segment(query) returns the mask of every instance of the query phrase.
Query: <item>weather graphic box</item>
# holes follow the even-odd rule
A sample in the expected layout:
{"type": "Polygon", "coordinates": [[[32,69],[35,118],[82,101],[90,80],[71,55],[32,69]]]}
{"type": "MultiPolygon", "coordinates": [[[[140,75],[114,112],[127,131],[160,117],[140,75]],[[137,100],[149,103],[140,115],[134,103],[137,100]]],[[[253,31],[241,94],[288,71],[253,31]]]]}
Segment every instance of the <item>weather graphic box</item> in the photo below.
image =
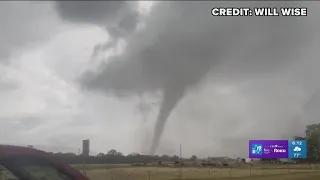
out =
{"type": "Polygon", "coordinates": [[[289,140],[289,158],[307,158],[307,141],[305,140],[289,140]]]}
{"type": "Polygon", "coordinates": [[[288,140],[250,140],[249,143],[249,158],[288,158],[288,153],[289,147],[288,140]]]}

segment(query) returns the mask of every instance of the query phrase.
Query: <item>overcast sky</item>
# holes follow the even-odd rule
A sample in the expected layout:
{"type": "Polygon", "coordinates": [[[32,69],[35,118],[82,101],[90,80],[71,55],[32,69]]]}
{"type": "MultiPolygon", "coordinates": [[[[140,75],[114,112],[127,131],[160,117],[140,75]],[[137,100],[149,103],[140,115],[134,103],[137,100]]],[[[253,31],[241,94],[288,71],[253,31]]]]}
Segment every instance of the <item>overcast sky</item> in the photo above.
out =
{"type": "Polygon", "coordinates": [[[200,157],[213,156],[247,156],[248,139],[288,139],[295,135],[302,135],[305,125],[319,122],[319,109],[320,97],[319,84],[320,26],[318,22],[320,15],[318,2],[301,3],[295,2],[273,3],[241,2],[234,3],[202,2],[112,2],[106,1],[92,2],[88,1],[78,2],[6,2],[2,1],[0,8],[0,144],[30,144],[52,151],[70,151],[77,152],[83,139],[91,139],[90,147],[93,155],[113,148],[126,154],[132,152],[149,152],[155,123],[161,102],[162,92],[174,83],[184,88],[183,94],[167,121],[157,154],[179,154],[179,144],[182,144],[184,157],[194,154],[200,157]],[[299,6],[308,7],[308,17],[212,17],[210,13],[213,6],[299,6]]]}

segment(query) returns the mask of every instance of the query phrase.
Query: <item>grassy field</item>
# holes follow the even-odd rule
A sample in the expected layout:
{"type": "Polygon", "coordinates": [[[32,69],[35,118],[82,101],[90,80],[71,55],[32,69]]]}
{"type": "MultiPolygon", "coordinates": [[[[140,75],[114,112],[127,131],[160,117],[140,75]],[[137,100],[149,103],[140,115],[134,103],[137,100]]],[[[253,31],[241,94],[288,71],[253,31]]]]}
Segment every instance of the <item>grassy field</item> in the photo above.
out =
{"type": "Polygon", "coordinates": [[[131,167],[128,165],[123,165],[119,166],[115,165],[88,165],[89,170],[86,172],[88,177],[92,180],[171,180],[178,180],[182,179],[191,180],[201,180],[222,179],[227,180],[231,179],[248,180],[303,180],[307,179],[310,180],[320,179],[320,168],[316,165],[291,165],[289,169],[289,165],[257,166],[251,166],[253,167],[244,166],[229,168],[208,168],[186,167],[181,168],[167,167],[131,167]]]}
{"type": "MultiPolygon", "coordinates": [[[[313,180],[320,180],[320,166],[316,165],[257,165],[251,166],[245,165],[230,167],[211,168],[205,167],[137,167],[128,165],[117,165],[111,164],[101,165],[93,164],[91,165],[87,165],[86,175],[92,180],[220,180],[271,180],[306,180],[304,179],[313,180]]],[[[3,174],[0,180],[6,180],[9,176],[3,174]]],[[[80,166],[76,165],[72,165],[73,167],[81,172],[80,166]]]]}

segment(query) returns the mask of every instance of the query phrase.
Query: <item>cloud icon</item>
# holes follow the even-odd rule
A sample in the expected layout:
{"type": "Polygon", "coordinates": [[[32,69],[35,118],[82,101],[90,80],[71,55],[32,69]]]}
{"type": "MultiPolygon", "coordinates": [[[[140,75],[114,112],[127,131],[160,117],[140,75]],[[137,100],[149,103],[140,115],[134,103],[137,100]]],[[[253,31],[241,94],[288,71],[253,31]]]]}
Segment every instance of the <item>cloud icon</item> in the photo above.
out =
{"type": "Polygon", "coordinates": [[[301,148],[296,146],[296,147],[292,150],[297,152],[301,151],[301,148]]]}

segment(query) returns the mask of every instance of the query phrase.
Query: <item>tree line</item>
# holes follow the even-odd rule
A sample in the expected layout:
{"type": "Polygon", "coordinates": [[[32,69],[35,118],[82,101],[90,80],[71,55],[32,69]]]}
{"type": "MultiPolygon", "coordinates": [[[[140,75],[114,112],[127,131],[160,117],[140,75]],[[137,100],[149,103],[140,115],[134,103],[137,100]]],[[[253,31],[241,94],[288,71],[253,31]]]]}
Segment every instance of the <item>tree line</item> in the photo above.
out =
{"type": "MultiPolygon", "coordinates": [[[[110,149],[107,153],[100,153],[95,156],[88,156],[86,157],[72,153],[51,153],[59,160],[65,163],[72,164],[77,164],[85,162],[89,164],[122,164],[142,163],[165,162],[174,162],[179,160],[179,156],[176,155],[172,156],[167,155],[157,156],[145,155],[137,153],[132,153],[126,156],[114,149],[110,149]]],[[[307,140],[307,159],[296,159],[296,161],[309,163],[320,162],[320,123],[318,124],[313,124],[306,126],[305,131],[305,136],[296,136],[292,139],[299,140],[307,140]]],[[[185,161],[195,162],[198,159],[196,155],[194,155],[189,158],[184,158],[180,160],[185,161]]],[[[272,159],[260,159],[263,161],[270,161],[268,162],[275,161],[272,159]]]]}
{"type": "MultiPolygon", "coordinates": [[[[50,153],[52,154],[59,160],[65,163],[72,164],[77,164],[85,162],[88,164],[123,164],[142,163],[140,164],[158,162],[160,161],[163,162],[174,162],[179,160],[180,159],[178,155],[171,156],[165,155],[159,156],[155,155],[155,156],[139,154],[140,153],[132,153],[126,156],[119,152],[113,149],[112,149],[105,153],[99,153],[98,155],[94,156],[86,156],[78,155],[74,153],[50,153]]],[[[194,161],[198,158],[195,156],[193,156],[189,159],[182,159],[185,161],[190,161],[192,160],[194,161]]]]}
{"type": "MultiPolygon", "coordinates": [[[[317,124],[313,124],[306,126],[305,131],[304,130],[305,134],[304,136],[296,136],[292,139],[297,140],[306,140],[307,142],[307,158],[305,159],[292,159],[296,161],[296,162],[307,163],[320,163],[320,123],[317,124]]],[[[261,159],[261,161],[268,162],[274,162],[277,160],[275,159],[261,159]]]]}

